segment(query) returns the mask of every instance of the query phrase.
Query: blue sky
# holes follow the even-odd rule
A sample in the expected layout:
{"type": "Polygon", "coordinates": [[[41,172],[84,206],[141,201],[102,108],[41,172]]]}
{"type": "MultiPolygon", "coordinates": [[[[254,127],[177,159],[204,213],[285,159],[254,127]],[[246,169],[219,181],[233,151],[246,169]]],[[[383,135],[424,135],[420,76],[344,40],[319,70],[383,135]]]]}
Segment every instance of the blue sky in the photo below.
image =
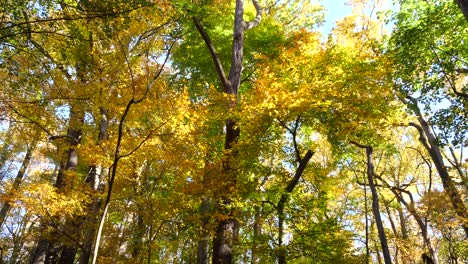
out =
{"type": "MultiPolygon", "coordinates": [[[[335,22],[348,15],[352,13],[352,7],[348,4],[348,0],[320,0],[320,4],[324,6],[326,10],[325,17],[325,22],[322,33],[326,34],[331,31],[331,29],[335,26],[335,22]]],[[[372,13],[375,18],[376,12],[391,9],[395,10],[398,6],[394,5],[392,0],[369,0],[369,3],[374,3],[380,7],[372,13]]]]}
{"type": "Polygon", "coordinates": [[[352,8],[351,6],[345,4],[349,1],[345,0],[323,0],[325,1],[321,1],[321,3],[325,8],[326,10],[325,17],[324,32],[330,32],[331,30],[334,26],[336,21],[346,16],[347,15],[351,14],[352,8]]]}

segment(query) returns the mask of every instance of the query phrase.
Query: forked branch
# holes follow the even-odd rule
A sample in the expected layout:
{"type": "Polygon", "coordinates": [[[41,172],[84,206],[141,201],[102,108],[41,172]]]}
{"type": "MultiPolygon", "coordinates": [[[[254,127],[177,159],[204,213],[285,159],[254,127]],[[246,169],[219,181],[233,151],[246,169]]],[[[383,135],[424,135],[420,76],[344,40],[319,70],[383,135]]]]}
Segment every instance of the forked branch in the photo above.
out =
{"type": "Polygon", "coordinates": [[[255,27],[260,23],[262,16],[263,10],[258,1],[254,0],[252,0],[252,2],[256,10],[256,16],[252,21],[246,22],[245,23],[245,30],[247,30],[255,27]]]}

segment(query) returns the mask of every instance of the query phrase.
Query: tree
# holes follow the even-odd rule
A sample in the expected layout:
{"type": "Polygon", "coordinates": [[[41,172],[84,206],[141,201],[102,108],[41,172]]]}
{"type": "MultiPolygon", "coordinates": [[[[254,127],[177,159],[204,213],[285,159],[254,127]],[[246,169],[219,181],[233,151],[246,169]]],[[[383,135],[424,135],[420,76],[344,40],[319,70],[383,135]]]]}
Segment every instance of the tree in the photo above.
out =
{"type": "MultiPolygon", "coordinates": [[[[456,176],[448,171],[445,164],[451,162],[458,166],[457,155],[453,155],[455,159],[450,160],[444,153],[444,149],[451,150],[452,155],[457,152],[462,153],[461,149],[466,137],[463,127],[466,122],[466,97],[465,90],[466,86],[463,81],[463,73],[458,71],[465,68],[466,48],[459,46],[459,42],[464,42],[466,37],[463,33],[466,29],[464,20],[452,1],[443,1],[439,3],[428,2],[417,4],[413,1],[404,1],[402,5],[401,11],[393,16],[398,29],[394,31],[389,43],[389,54],[403,67],[395,68],[395,76],[398,76],[395,87],[396,91],[405,103],[418,122],[411,123],[421,134],[420,140],[430,155],[441,179],[445,190],[460,219],[467,219],[466,209],[454,180],[456,176]],[[437,21],[438,27],[423,27],[421,23],[432,25],[437,21]],[[439,108],[431,106],[436,104],[445,105],[439,108]],[[433,117],[427,119],[428,114],[433,117]]],[[[466,181],[464,173],[458,173],[459,178],[464,186],[466,181]]],[[[466,227],[462,220],[462,227],[467,235],[466,227]]]]}
{"type": "MultiPolygon", "coordinates": [[[[254,0],[252,2],[257,10],[257,14],[253,21],[246,22],[244,19],[244,0],[236,0],[232,50],[231,64],[228,77],[227,77],[220,60],[210,39],[197,17],[192,18],[195,24],[209,50],[215,66],[218,77],[225,94],[231,97],[228,104],[228,112],[236,107],[238,103],[238,94],[241,81],[241,77],[243,62],[243,55],[245,31],[250,29],[258,25],[262,17],[262,9],[259,3],[254,0]]],[[[228,212],[228,219],[219,221],[214,240],[213,241],[213,263],[232,263],[232,244],[237,232],[236,221],[228,212]]],[[[231,199],[229,196],[230,189],[236,186],[236,173],[234,169],[235,165],[230,163],[232,163],[230,155],[235,155],[236,151],[233,148],[238,139],[240,132],[237,122],[228,117],[226,120],[225,145],[224,149],[233,153],[228,155],[223,166],[223,176],[221,182],[227,192],[227,197],[221,197],[223,207],[231,204],[231,199]]]]}
{"type": "Polygon", "coordinates": [[[382,22],[373,21],[374,5],[366,1],[351,1],[353,13],[341,20],[327,37],[319,33],[324,9],[312,1],[221,1],[217,0],[175,1],[6,1],[2,7],[0,31],[0,113],[1,219],[2,261],[48,263],[238,263],[330,263],[464,261],[464,213],[467,172],[463,151],[466,139],[466,76],[465,19],[454,1],[423,2],[407,0],[401,2],[402,10],[393,15],[396,27],[388,38],[381,33],[382,22]],[[351,143],[366,148],[365,158],[351,143]],[[452,196],[440,192],[445,187],[452,196]]]}
{"type": "Polygon", "coordinates": [[[387,241],[385,232],[382,220],[380,215],[380,211],[379,200],[377,190],[375,186],[374,177],[375,172],[374,168],[373,157],[373,148],[369,146],[365,146],[355,142],[352,143],[357,146],[366,150],[367,164],[367,175],[369,186],[371,190],[372,198],[372,209],[375,220],[377,227],[379,238],[381,245],[382,251],[384,256],[384,260],[386,264],[392,263],[387,241]]]}

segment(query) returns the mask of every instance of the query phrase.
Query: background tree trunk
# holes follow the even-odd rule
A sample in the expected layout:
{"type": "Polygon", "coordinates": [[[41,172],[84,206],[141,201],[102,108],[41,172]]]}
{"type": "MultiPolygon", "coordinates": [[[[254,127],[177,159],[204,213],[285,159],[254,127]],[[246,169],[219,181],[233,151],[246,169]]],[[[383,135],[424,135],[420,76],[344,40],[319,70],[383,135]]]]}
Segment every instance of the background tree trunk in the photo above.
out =
{"type": "MultiPolygon", "coordinates": [[[[286,257],[286,253],[283,247],[284,223],[285,218],[284,211],[286,203],[288,202],[290,193],[292,192],[298,183],[303,174],[306,167],[309,161],[312,157],[314,153],[312,151],[308,150],[302,159],[298,153],[297,153],[299,160],[299,164],[295,172],[294,176],[288,184],[285,189],[276,207],[278,214],[278,243],[277,258],[278,264],[287,264],[286,257]]],[[[295,132],[293,135],[293,139],[295,142],[295,132]]]]}
{"type": "Polygon", "coordinates": [[[464,220],[461,224],[467,238],[468,238],[468,223],[465,219],[468,219],[468,212],[460,195],[452,179],[444,162],[436,137],[432,132],[430,126],[423,116],[415,98],[407,97],[408,101],[408,106],[412,109],[419,121],[419,125],[412,123],[409,124],[418,130],[420,137],[420,141],[428,152],[437,170],[442,182],[444,189],[448,196],[455,211],[460,218],[464,220]]]}
{"type": "MultiPolygon", "coordinates": [[[[82,132],[81,127],[84,121],[84,112],[76,106],[72,106],[70,116],[69,127],[67,133],[65,146],[63,148],[63,155],[56,181],[55,186],[59,192],[64,192],[67,184],[66,171],[75,171],[78,164],[78,156],[77,147],[81,140],[81,136],[82,132]]],[[[72,263],[77,250],[71,249],[66,245],[63,250],[60,249],[58,238],[62,236],[57,229],[54,233],[49,235],[43,234],[40,238],[35,249],[31,255],[30,262],[34,264],[51,263],[57,262],[59,257],[60,251],[64,251],[66,259],[71,259],[67,256],[73,255],[73,260],[70,262],[61,262],[64,263],[72,263]]],[[[40,226],[40,233],[45,232],[47,226],[52,224],[54,229],[60,225],[60,219],[51,219],[49,222],[43,219],[40,226]]],[[[71,241],[68,243],[75,243],[71,241]]]]}
{"type": "Polygon", "coordinates": [[[392,263],[385,232],[382,220],[381,219],[379,206],[378,193],[374,181],[374,177],[375,171],[374,173],[373,154],[373,148],[369,146],[366,146],[367,164],[367,174],[369,185],[371,191],[372,197],[372,209],[374,216],[380,242],[384,259],[384,264],[390,264],[392,263]]]}
{"type": "MultiPolygon", "coordinates": [[[[19,187],[22,181],[25,174],[26,170],[29,165],[31,158],[32,152],[35,148],[36,142],[32,142],[34,143],[32,145],[27,147],[27,150],[21,166],[17,174],[13,183],[12,188],[10,191],[10,193],[14,191],[18,190],[19,187]]],[[[7,201],[5,201],[2,206],[1,210],[0,211],[0,230],[11,207],[10,203],[7,201]]]]}
{"type": "Polygon", "coordinates": [[[207,264],[209,259],[208,257],[209,255],[209,239],[208,224],[210,219],[211,207],[211,202],[209,198],[204,198],[201,204],[200,215],[201,213],[201,237],[198,243],[197,250],[197,264],[207,264]]]}

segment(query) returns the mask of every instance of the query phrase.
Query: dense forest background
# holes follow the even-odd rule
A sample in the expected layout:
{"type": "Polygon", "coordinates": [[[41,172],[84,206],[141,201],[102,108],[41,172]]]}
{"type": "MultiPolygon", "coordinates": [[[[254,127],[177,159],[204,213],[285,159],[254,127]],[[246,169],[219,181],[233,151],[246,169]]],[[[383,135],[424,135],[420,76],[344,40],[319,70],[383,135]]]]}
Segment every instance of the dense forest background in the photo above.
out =
{"type": "Polygon", "coordinates": [[[465,153],[468,146],[468,3],[463,0],[401,0],[394,3],[397,11],[378,11],[378,1],[351,0],[352,13],[336,23],[330,34],[323,34],[324,9],[319,2],[303,0],[130,0],[2,0],[0,6],[0,263],[277,263],[468,263],[468,159],[465,153]]]}

